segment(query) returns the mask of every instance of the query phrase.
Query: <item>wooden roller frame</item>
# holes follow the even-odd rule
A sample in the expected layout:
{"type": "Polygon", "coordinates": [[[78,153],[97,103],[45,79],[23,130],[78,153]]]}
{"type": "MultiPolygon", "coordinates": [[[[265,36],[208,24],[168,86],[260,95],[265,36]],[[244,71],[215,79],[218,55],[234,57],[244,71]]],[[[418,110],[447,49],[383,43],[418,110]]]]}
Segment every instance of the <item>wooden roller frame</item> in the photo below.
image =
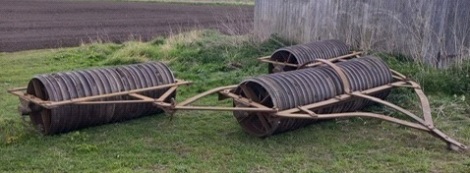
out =
{"type": "Polygon", "coordinates": [[[319,60],[315,63],[325,64],[331,66],[341,78],[344,88],[345,93],[330,99],[306,105],[301,105],[295,108],[284,110],[279,110],[276,108],[269,108],[248,98],[235,94],[234,91],[238,86],[234,85],[215,88],[190,98],[180,103],[176,103],[174,99],[170,102],[164,102],[180,85],[187,85],[192,82],[177,80],[175,83],[127,91],[94,96],[85,97],[55,102],[41,99],[26,93],[26,88],[21,88],[9,90],[10,93],[19,97],[22,103],[33,104],[48,109],[53,109],[63,105],[78,104],[117,104],[140,103],[151,103],[169,113],[172,114],[177,110],[200,110],[223,111],[241,111],[265,113],[275,117],[311,119],[327,119],[357,117],[363,117],[376,118],[427,132],[437,137],[447,143],[449,149],[456,150],[468,150],[467,146],[464,145],[451,138],[435,127],[432,118],[429,102],[419,84],[410,80],[403,75],[397,72],[392,70],[394,81],[389,84],[376,87],[361,91],[351,91],[349,83],[342,69],[334,64],[327,60],[319,60]],[[318,114],[311,110],[327,106],[338,103],[354,97],[365,99],[387,106],[412,118],[416,122],[407,121],[381,114],[366,112],[357,112],[322,114],[318,114]],[[412,88],[420,99],[423,116],[421,117],[407,110],[387,101],[371,96],[371,94],[393,88],[412,88]],[[213,94],[218,94],[220,100],[231,98],[236,102],[244,105],[248,107],[225,107],[203,106],[191,106],[191,104],[202,98],[213,94]],[[142,92],[169,88],[160,98],[153,98],[138,94],[142,92]],[[106,98],[127,95],[135,99],[134,100],[101,101],[106,98]]]}
{"type": "MultiPolygon", "coordinates": [[[[295,64],[284,62],[274,61],[270,59],[272,57],[268,56],[263,57],[257,59],[259,60],[259,61],[276,65],[280,65],[284,66],[293,67],[299,69],[309,67],[314,67],[323,64],[322,62],[309,62],[302,64],[295,64]]],[[[330,62],[336,62],[345,61],[349,59],[355,58],[359,58],[363,53],[364,52],[358,51],[359,52],[354,51],[349,54],[340,56],[338,57],[334,57],[327,59],[326,60],[330,62]]]]}

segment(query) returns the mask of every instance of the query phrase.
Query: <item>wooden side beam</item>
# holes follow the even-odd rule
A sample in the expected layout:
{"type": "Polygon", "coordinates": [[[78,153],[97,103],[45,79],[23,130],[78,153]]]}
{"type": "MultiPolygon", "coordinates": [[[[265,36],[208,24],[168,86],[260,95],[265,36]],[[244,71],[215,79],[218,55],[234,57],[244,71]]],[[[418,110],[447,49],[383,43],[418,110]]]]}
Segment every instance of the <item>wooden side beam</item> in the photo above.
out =
{"type": "MultiPolygon", "coordinates": [[[[90,104],[89,100],[90,101],[108,98],[111,97],[121,96],[126,95],[132,95],[137,93],[142,92],[173,87],[191,84],[191,82],[178,80],[175,83],[162,85],[151,87],[138,89],[127,91],[118,92],[107,94],[92,96],[78,98],[67,100],[55,102],[42,100],[32,95],[30,95],[24,92],[24,88],[18,89],[9,90],[8,93],[9,92],[25,100],[49,109],[52,108],[59,106],[71,104],[74,104],[82,102],[89,102],[87,103],[81,103],[84,104],[90,104]]],[[[98,104],[107,104],[104,102],[109,102],[107,101],[101,101],[103,102],[98,102],[98,104]]],[[[150,99],[145,101],[150,102],[150,99]]],[[[115,103],[121,103],[119,102],[121,101],[117,102],[115,103]]],[[[125,102],[127,101],[123,101],[121,102],[125,102]]],[[[128,100],[127,103],[129,103],[128,100]]]]}
{"type": "MultiPolygon", "coordinates": [[[[387,121],[398,124],[425,131],[429,132],[431,130],[430,129],[420,124],[410,122],[392,117],[379,114],[372,113],[366,112],[351,112],[349,113],[343,113],[321,114],[316,114],[316,116],[314,119],[329,119],[340,118],[361,117],[365,117],[381,119],[387,121]]],[[[281,113],[277,113],[274,115],[287,118],[295,118],[312,119],[312,118],[313,117],[308,114],[302,114],[296,113],[298,114],[281,113]]]]}
{"type": "MultiPolygon", "coordinates": [[[[286,66],[298,68],[305,67],[312,67],[317,66],[322,64],[324,63],[316,62],[311,62],[303,64],[290,64],[292,63],[274,61],[270,60],[271,57],[269,56],[265,56],[257,59],[262,62],[269,63],[273,64],[286,66]]],[[[355,51],[349,54],[336,57],[330,58],[325,60],[332,62],[334,62],[349,58],[353,58],[363,54],[365,52],[355,52],[355,51]]]]}
{"type": "Polygon", "coordinates": [[[178,106],[183,106],[188,105],[204,97],[212,94],[217,93],[223,90],[229,90],[237,87],[237,85],[229,85],[231,86],[227,86],[215,88],[210,90],[197,95],[190,98],[178,104],[178,106]]]}
{"type": "MultiPolygon", "coordinates": [[[[353,97],[351,94],[343,94],[341,95],[340,95],[335,98],[333,98],[319,102],[318,102],[311,104],[302,106],[303,109],[308,109],[308,110],[312,109],[329,105],[340,102],[346,99],[353,97]]],[[[361,93],[367,95],[371,94],[388,89],[398,86],[405,85],[408,83],[402,81],[398,81],[388,85],[385,85],[377,87],[362,91],[361,93]]],[[[283,114],[288,114],[303,111],[298,108],[291,108],[293,109],[284,110],[279,113],[283,114]]]]}
{"type": "MultiPolygon", "coordinates": [[[[363,54],[363,52],[351,52],[353,53],[349,54],[333,58],[328,59],[324,59],[330,62],[342,61],[343,60],[349,58],[359,58],[358,56],[363,54]]],[[[309,67],[313,67],[323,64],[322,62],[311,62],[313,63],[308,63],[304,65],[301,66],[309,67]]]]}

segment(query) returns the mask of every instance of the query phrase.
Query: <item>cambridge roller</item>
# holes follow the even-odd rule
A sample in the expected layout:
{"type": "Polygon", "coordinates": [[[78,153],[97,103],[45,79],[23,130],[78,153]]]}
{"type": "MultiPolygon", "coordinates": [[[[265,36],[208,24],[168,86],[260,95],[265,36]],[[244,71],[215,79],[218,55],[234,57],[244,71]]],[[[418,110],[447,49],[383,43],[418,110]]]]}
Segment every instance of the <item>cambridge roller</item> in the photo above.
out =
{"type": "MultiPolygon", "coordinates": [[[[102,68],[38,75],[31,79],[27,87],[26,92],[28,94],[44,100],[54,102],[92,96],[103,95],[111,93],[120,92],[174,83],[175,79],[172,72],[165,64],[156,62],[138,64],[107,68],[102,68]]],[[[162,111],[158,108],[149,103],[109,104],[83,105],[78,105],[72,104],[50,109],[44,108],[30,103],[22,106],[23,114],[29,114],[32,123],[44,134],[53,134],[66,132],[86,127],[121,121],[154,114],[162,111]]],[[[165,89],[143,92],[143,95],[155,98],[163,94],[167,90],[165,89]]],[[[116,96],[100,100],[102,101],[121,100],[133,100],[127,96],[116,96]]],[[[176,93],[172,93],[173,99],[176,93]]]]}
{"type": "MultiPolygon", "coordinates": [[[[276,108],[280,111],[318,102],[333,98],[344,93],[344,84],[335,70],[328,66],[318,66],[320,67],[310,68],[288,72],[265,75],[245,80],[236,88],[235,93],[271,108],[276,108]]],[[[343,69],[352,91],[360,91],[388,84],[392,82],[392,74],[387,65],[381,59],[373,57],[363,57],[335,64],[342,69],[343,69]]],[[[311,119],[279,118],[263,113],[238,111],[234,111],[234,115],[244,130],[256,136],[263,137],[282,132],[293,130],[315,122],[316,121],[311,119]]],[[[353,99],[347,101],[314,110],[310,110],[321,114],[333,113],[357,111],[371,104],[371,102],[363,99],[353,99]]],[[[373,94],[374,96],[384,100],[391,90],[384,90],[373,94]]],[[[235,106],[244,106],[242,104],[235,102],[235,106]]]]}
{"type": "Polygon", "coordinates": [[[281,48],[277,50],[271,55],[270,60],[276,62],[280,62],[280,64],[269,64],[268,70],[270,74],[271,73],[281,72],[294,70],[298,69],[296,67],[288,66],[283,65],[282,63],[286,63],[291,64],[300,65],[314,61],[317,59],[329,59],[349,54],[350,52],[350,47],[345,43],[341,41],[337,40],[325,40],[323,41],[318,41],[281,48]]]}

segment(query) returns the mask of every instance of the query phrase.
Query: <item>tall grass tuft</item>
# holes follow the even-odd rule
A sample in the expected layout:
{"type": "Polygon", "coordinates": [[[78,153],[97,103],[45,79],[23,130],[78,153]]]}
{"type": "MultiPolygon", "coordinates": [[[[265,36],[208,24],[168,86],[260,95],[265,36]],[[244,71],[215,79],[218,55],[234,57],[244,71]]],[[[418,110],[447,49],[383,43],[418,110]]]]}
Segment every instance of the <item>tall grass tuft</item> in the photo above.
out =
{"type": "Polygon", "coordinates": [[[420,83],[426,93],[432,94],[433,93],[437,94],[456,95],[463,95],[470,96],[470,60],[462,61],[462,63],[453,65],[445,69],[438,69],[427,64],[419,63],[402,56],[393,56],[389,54],[379,53],[378,55],[385,59],[388,63],[391,68],[399,71],[420,83]]]}

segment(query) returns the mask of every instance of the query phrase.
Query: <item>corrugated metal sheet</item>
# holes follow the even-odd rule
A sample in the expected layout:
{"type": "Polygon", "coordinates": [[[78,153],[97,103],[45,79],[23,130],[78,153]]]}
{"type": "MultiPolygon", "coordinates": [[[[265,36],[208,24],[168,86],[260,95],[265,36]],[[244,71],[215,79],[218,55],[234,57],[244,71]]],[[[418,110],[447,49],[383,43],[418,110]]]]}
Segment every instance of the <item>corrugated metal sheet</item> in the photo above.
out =
{"type": "Polygon", "coordinates": [[[255,33],[262,38],[266,38],[275,33],[282,37],[298,42],[304,43],[316,40],[331,39],[340,39],[358,48],[398,53],[419,59],[429,64],[440,67],[446,66],[448,62],[470,57],[469,49],[470,43],[470,1],[464,0],[347,0],[256,0],[255,15],[255,33]]]}

